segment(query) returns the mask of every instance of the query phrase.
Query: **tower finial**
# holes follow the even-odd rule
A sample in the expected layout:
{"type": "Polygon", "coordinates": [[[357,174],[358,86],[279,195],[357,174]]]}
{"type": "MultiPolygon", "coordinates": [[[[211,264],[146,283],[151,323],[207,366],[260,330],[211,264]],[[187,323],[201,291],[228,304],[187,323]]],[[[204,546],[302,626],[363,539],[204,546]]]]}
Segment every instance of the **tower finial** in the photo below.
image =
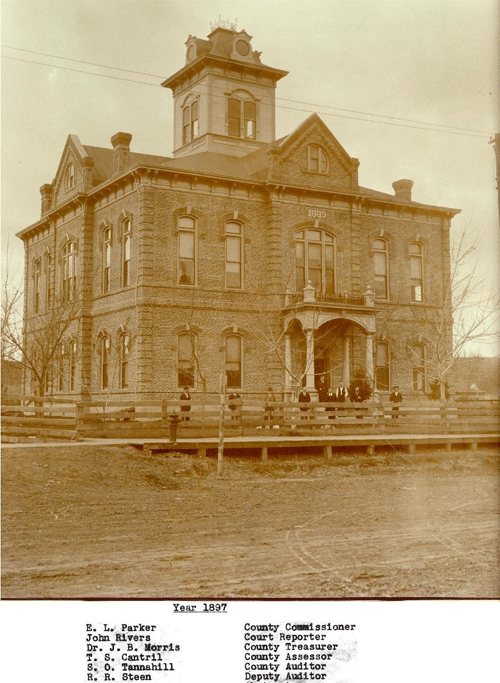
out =
{"type": "Polygon", "coordinates": [[[219,18],[217,22],[210,23],[210,28],[212,32],[218,28],[221,28],[237,32],[237,19],[233,22],[229,21],[229,19],[223,21],[219,13],[219,18]]]}

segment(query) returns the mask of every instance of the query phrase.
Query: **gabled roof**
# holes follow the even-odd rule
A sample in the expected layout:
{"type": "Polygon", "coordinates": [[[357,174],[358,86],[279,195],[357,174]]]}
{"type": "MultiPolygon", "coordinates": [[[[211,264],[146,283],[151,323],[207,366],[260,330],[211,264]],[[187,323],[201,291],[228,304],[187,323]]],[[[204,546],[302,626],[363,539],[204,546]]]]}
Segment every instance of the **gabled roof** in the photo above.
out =
{"type": "Polygon", "coordinates": [[[352,159],[345,149],[322,120],[318,114],[314,112],[296,127],[292,132],[275,143],[278,149],[283,150],[304,134],[307,130],[315,125],[319,126],[322,131],[332,143],[340,155],[346,163],[350,164],[352,163],[352,159]]]}

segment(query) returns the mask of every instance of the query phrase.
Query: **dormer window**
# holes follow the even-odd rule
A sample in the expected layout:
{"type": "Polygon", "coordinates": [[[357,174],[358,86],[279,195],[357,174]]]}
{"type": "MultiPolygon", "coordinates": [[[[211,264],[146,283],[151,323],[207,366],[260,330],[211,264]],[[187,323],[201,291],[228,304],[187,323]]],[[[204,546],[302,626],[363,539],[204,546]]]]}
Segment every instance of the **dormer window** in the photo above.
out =
{"type": "Polygon", "coordinates": [[[328,157],[322,147],[312,144],[314,145],[308,145],[303,151],[303,155],[302,160],[304,169],[310,172],[326,174],[328,170],[328,157]]]}
{"type": "Polygon", "coordinates": [[[75,187],[75,168],[73,163],[71,163],[67,166],[65,179],[66,189],[69,190],[75,187]]]}
{"type": "Polygon", "coordinates": [[[183,110],[183,144],[187,144],[199,136],[199,127],[198,100],[197,100],[185,106],[183,110]]]}
{"type": "Polygon", "coordinates": [[[256,139],[256,124],[257,110],[255,101],[247,99],[242,99],[235,97],[228,98],[228,135],[248,139],[256,139]]]}

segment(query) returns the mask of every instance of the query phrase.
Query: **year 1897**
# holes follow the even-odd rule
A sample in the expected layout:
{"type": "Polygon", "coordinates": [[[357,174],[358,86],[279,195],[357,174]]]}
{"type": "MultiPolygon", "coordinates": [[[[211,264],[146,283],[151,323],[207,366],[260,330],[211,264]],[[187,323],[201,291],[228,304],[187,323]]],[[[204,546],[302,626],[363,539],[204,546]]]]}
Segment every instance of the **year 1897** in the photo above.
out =
{"type": "Polygon", "coordinates": [[[227,603],[203,603],[203,611],[208,612],[225,612],[227,607],[227,603]]]}

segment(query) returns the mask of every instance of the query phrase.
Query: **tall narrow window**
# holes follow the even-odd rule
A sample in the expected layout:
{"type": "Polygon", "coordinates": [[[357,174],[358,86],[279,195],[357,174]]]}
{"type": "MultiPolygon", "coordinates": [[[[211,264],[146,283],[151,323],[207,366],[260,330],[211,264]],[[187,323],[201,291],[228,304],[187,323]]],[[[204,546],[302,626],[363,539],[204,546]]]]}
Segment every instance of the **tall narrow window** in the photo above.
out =
{"type": "Polygon", "coordinates": [[[124,389],[128,388],[129,384],[129,365],[130,343],[130,339],[128,334],[124,333],[120,337],[120,388],[124,389]]]}
{"type": "Polygon", "coordinates": [[[76,293],[76,242],[69,242],[63,247],[62,258],[62,299],[67,302],[74,300],[76,293]]]}
{"type": "Polygon", "coordinates": [[[67,167],[66,172],[66,189],[68,190],[72,189],[75,185],[75,168],[73,163],[69,163],[67,167]]]}
{"type": "Polygon", "coordinates": [[[247,100],[243,102],[244,120],[244,137],[248,139],[256,139],[256,105],[252,100],[247,100]]]}
{"type": "Polygon", "coordinates": [[[103,267],[103,292],[105,293],[110,290],[110,276],[111,254],[111,228],[107,227],[103,232],[103,253],[102,257],[103,267]]]}
{"type": "Polygon", "coordinates": [[[194,387],[195,369],[196,337],[194,333],[188,332],[178,334],[178,350],[177,373],[177,383],[178,387],[194,387]]]}
{"type": "Polygon", "coordinates": [[[40,259],[36,259],[34,263],[34,312],[38,313],[40,309],[40,296],[41,274],[41,263],[40,259]]]}
{"type": "Polygon", "coordinates": [[[425,391],[425,347],[421,344],[413,344],[411,351],[412,360],[413,390],[416,391],[425,391]]]}
{"type": "Polygon", "coordinates": [[[389,352],[389,345],[385,342],[379,342],[376,346],[376,388],[381,391],[388,391],[390,386],[390,375],[389,352]]]}
{"type": "Polygon", "coordinates": [[[411,289],[411,302],[423,302],[423,249],[421,244],[417,243],[412,243],[410,246],[410,267],[411,289]]]}
{"type": "Polygon", "coordinates": [[[178,224],[179,246],[179,261],[178,284],[185,285],[191,285],[195,284],[196,268],[196,224],[194,219],[187,216],[179,218],[178,224]]]}
{"type": "Polygon", "coordinates": [[[197,100],[191,104],[184,107],[183,112],[183,144],[187,144],[199,136],[199,125],[198,102],[197,100]]]}
{"type": "Polygon", "coordinates": [[[131,250],[131,232],[132,228],[131,224],[131,220],[128,218],[123,221],[122,228],[122,287],[126,287],[130,286],[130,278],[131,276],[130,272],[131,250]]]}
{"type": "Polygon", "coordinates": [[[241,224],[234,222],[228,222],[225,227],[226,239],[226,252],[225,283],[227,288],[242,288],[242,228],[241,224]]]}
{"type": "Polygon", "coordinates": [[[373,264],[374,272],[375,294],[376,297],[382,299],[388,299],[388,256],[387,241],[380,239],[373,240],[373,264]]]}
{"type": "Polygon", "coordinates": [[[229,388],[241,388],[242,384],[242,339],[237,335],[230,335],[226,337],[225,348],[226,385],[229,388]]]}
{"type": "Polygon", "coordinates": [[[76,385],[76,375],[77,353],[77,343],[75,339],[70,342],[69,354],[70,352],[70,361],[69,384],[69,390],[74,392],[76,385]]]}
{"type": "Polygon", "coordinates": [[[107,336],[101,339],[101,389],[105,390],[109,388],[109,364],[110,344],[110,340],[107,336]]]}
{"type": "Polygon", "coordinates": [[[323,231],[308,229],[297,232],[295,238],[296,284],[296,290],[300,293],[310,280],[319,295],[332,295],[335,291],[335,242],[333,236],[323,231]]]}
{"type": "Polygon", "coordinates": [[[45,258],[45,295],[46,309],[50,308],[51,303],[52,285],[52,256],[50,253],[46,253],[45,258]]]}
{"type": "Polygon", "coordinates": [[[234,98],[229,98],[228,103],[228,136],[240,137],[241,133],[240,131],[241,127],[241,100],[234,98]]]}

